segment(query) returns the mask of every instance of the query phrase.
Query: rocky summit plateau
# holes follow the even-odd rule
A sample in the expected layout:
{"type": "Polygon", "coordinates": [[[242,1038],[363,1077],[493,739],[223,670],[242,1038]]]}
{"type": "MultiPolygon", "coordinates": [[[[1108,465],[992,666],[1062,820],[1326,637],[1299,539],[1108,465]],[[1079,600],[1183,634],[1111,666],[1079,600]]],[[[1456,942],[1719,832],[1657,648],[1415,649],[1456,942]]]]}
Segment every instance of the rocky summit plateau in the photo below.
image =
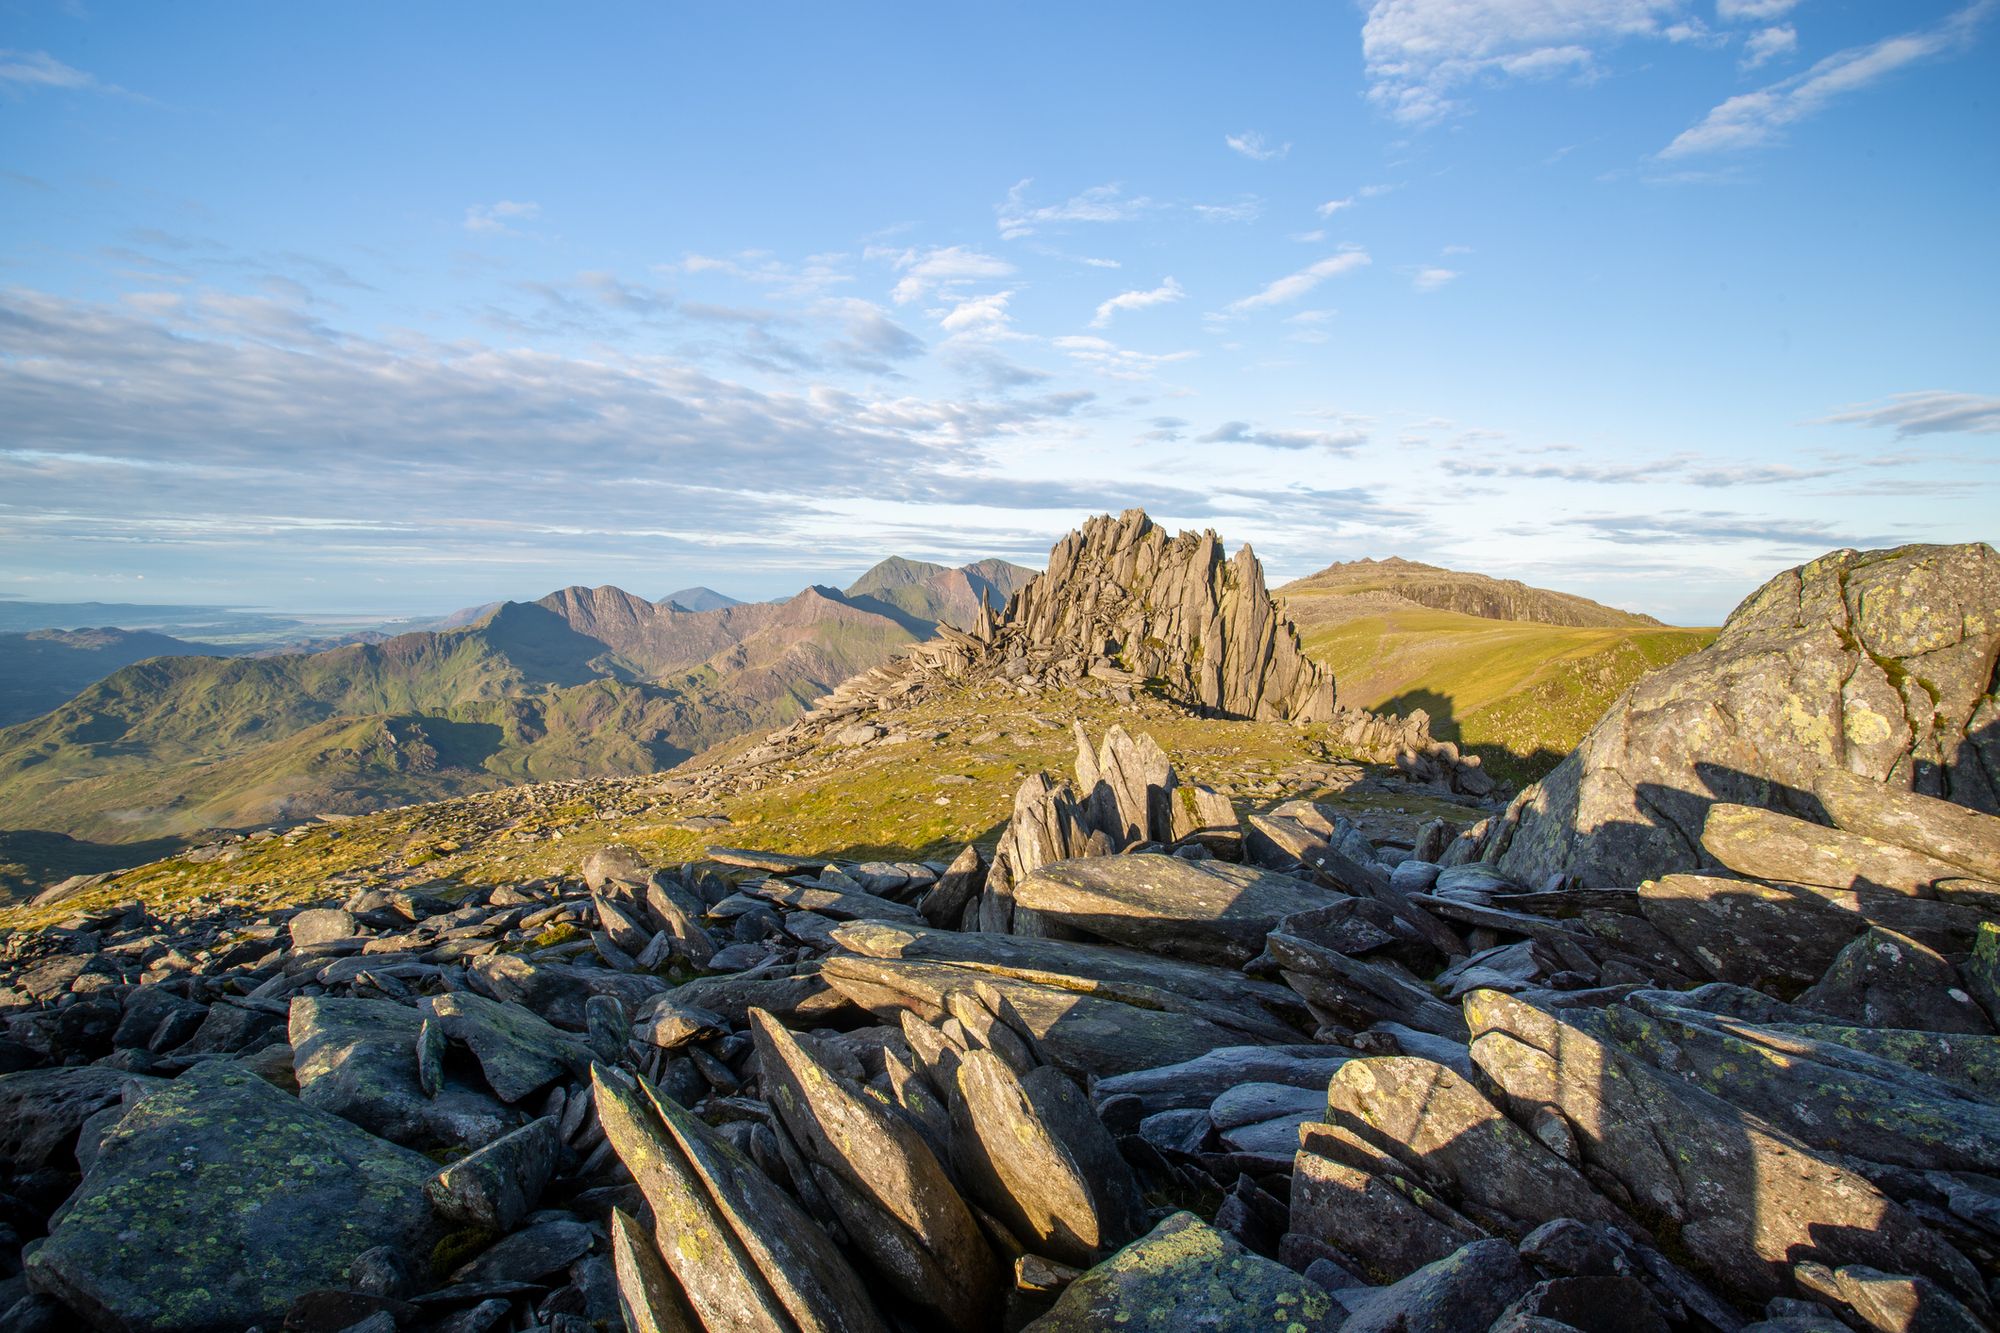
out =
{"type": "MultiPolygon", "coordinates": [[[[1271,597],[1255,554],[1127,512],[1065,536],[1040,574],[995,597],[989,571],[890,566],[853,597],[936,623],[935,633],[829,690],[782,727],[725,743],[672,769],[533,784],[223,838],[119,875],[79,876],[6,913],[0,967],[0,1325],[8,1329],[948,1333],[1211,1330],[1271,1333],[1935,1333],[1994,1328],[2000,1286],[2000,557],[1984,545],[1837,552],[1772,578],[1701,648],[1641,676],[1546,777],[1515,792],[1420,710],[1374,712],[1347,698],[1289,616],[1315,589],[1271,597]]],[[[584,593],[554,609],[630,663],[687,616],[777,618],[776,612],[584,593]]],[[[1331,570],[1317,588],[1485,615],[1536,599],[1399,563],[1331,570]]],[[[1527,608],[1569,628],[1652,630],[1574,598],[1527,608]]]]}

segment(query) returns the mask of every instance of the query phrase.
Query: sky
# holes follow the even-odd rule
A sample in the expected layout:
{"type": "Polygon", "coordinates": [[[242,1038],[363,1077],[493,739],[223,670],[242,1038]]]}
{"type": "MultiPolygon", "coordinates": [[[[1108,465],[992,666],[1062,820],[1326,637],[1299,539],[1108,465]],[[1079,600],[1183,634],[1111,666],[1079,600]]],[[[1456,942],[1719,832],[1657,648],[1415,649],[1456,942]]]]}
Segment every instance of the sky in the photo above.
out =
{"type": "Polygon", "coordinates": [[[1714,624],[1768,576],[1836,547],[2000,539],[2000,0],[1335,0],[1314,4],[179,5],[0,1],[0,596],[416,614],[606,582],[655,598],[696,583],[755,599],[852,577],[881,556],[1040,563],[1054,539],[1089,515],[1141,505],[1160,523],[1254,543],[1274,584],[1347,558],[1398,556],[1565,589],[1683,623],[1714,624]]]}

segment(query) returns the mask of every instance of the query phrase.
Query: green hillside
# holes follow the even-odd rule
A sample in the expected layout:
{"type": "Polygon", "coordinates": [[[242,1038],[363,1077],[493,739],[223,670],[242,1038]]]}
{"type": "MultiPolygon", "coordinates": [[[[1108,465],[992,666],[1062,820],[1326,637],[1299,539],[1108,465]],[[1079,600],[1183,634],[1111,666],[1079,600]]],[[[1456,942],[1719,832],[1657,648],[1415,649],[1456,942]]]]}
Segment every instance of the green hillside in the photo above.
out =
{"type": "Polygon", "coordinates": [[[1432,716],[1432,733],[1479,753],[1494,775],[1515,784],[1538,777],[1575,746],[1623,691],[1640,677],[1709,644],[1717,631],[1640,624],[1615,627],[1584,627],[1488,618],[1431,608],[1391,598],[1316,595],[1293,584],[1278,593],[1299,626],[1305,651],[1334,671],[1341,702],[1405,715],[1420,707],[1432,716]]]}
{"type": "MultiPolygon", "coordinates": [[[[783,724],[835,684],[892,656],[929,626],[813,589],[784,603],[733,606],[699,614],[654,604],[613,589],[568,589],[535,603],[505,603],[473,626],[312,653],[256,658],[161,657],[118,670],[42,717],[0,730],[0,828],[58,833],[111,847],[134,840],[306,818],[317,813],[352,814],[522,782],[654,772],[734,735],[783,724]]],[[[78,861],[77,848],[60,846],[49,867],[78,861]]]]}
{"type": "Polygon", "coordinates": [[[0,727],[38,717],[121,667],[162,655],[218,652],[213,645],[193,643],[153,631],[108,628],[46,629],[23,633],[0,633],[0,727]]]}

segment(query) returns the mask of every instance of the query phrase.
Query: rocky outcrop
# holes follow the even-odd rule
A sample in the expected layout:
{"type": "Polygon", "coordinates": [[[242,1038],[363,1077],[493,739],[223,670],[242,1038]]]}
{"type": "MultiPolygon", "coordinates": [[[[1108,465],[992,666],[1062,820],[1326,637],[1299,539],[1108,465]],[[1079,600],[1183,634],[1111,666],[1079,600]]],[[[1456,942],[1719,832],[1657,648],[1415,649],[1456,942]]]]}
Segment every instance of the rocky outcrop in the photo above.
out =
{"type": "Polygon", "coordinates": [[[1996,699],[1995,665],[2000,658],[2000,556],[1983,544],[1836,552],[1777,577],[1736,608],[1714,645],[1640,681],[1545,780],[1521,794],[1485,841],[1484,857],[1517,880],[1537,884],[1560,872],[1589,884],[1632,885],[1647,877],[1702,868],[1701,833],[1710,805],[1724,801],[1818,818],[1825,812],[1813,792],[1819,774],[1832,769],[1989,813],[2000,811],[2000,699],[1996,699]]]}
{"type": "Polygon", "coordinates": [[[1582,627],[1629,627],[1661,624],[1651,616],[1618,610],[1579,596],[1529,586],[1517,581],[1452,570],[1395,557],[1338,563],[1278,589],[1280,597],[1304,595],[1386,599],[1483,618],[1582,627]]]}

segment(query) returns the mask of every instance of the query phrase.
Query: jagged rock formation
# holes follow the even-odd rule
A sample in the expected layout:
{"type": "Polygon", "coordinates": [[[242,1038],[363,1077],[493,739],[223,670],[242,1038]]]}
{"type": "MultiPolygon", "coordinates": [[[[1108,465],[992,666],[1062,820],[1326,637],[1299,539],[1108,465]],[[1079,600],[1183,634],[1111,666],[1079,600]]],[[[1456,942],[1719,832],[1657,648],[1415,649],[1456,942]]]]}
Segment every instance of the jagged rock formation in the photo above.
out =
{"type": "Polygon", "coordinates": [[[1347,752],[1364,761],[1395,765],[1410,781],[1434,783],[1467,795],[1485,796],[1495,789],[1479,759],[1429,735],[1429,717],[1420,711],[1401,718],[1337,706],[1332,676],[1301,653],[1295,631],[1266,592],[1261,566],[1247,544],[1226,561],[1215,533],[1168,536],[1138,509],[1114,518],[1100,515],[1057,542],[1045,572],[1031,580],[1001,611],[989,607],[966,632],[941,623],[936,636],[889,663],[854,677],[815,703],[809,714],[734,760],[740,768],[783,763],[832,737],[858,745],[891,732],[893,711],[950,681],[1003,680],[1027,694],[1051,690],[1096,691],[1129,701],[1132,688],[1152,684],[1167,698],[1209,716],[1322,723],[1347,752]]]}
{"type": "Polygon", "coordinates": [[[1612,608],[1579,596],[1537,588],[1512,580],[1452,570],[1395,557],[1338,563],[1279,588],[1279,598],[1302,593],[1333,594],[1341,596],[1394,598],[1418,605],[1485,618],[1579,627],[1624,627],[1661,624],[1653,617],[1612,608]]]}
{"type": "Polygon", "coordinates": [[[1715,644],[1640,682],[1549,777],[1521,794],[1486,840],[1483,857],[1523,883],[1566,872],[1590,884],[1631,885],[1648,876],[1700,869],[1702,828],[1711,804],[1734,801],[1816,817],[1815,775],[1833,768],[1991,813],[2000,811],[2000,680],[2000,556],[1985,544],[1865,552],[1842,550],[1776,577],[1736,609],[1715,644]]]}
{"type": "Polygon", "coordinates": [[[1142,678],[1159,680],[1170,696],[1219,716],[1324,721],[1332,715],[1335,682],[1300,652],[1295,632],[1271,602],[1259,563],[1247,544],[1226,560],[1215,533],[1168,535],[1137,509],[1115,518],[1098,516],[1061,540],[1051,552],[1047,568],[1011,601],[1002,629],[1026,652],[1054,650],[1087,662],[1105,661],[1142,678]]]}

